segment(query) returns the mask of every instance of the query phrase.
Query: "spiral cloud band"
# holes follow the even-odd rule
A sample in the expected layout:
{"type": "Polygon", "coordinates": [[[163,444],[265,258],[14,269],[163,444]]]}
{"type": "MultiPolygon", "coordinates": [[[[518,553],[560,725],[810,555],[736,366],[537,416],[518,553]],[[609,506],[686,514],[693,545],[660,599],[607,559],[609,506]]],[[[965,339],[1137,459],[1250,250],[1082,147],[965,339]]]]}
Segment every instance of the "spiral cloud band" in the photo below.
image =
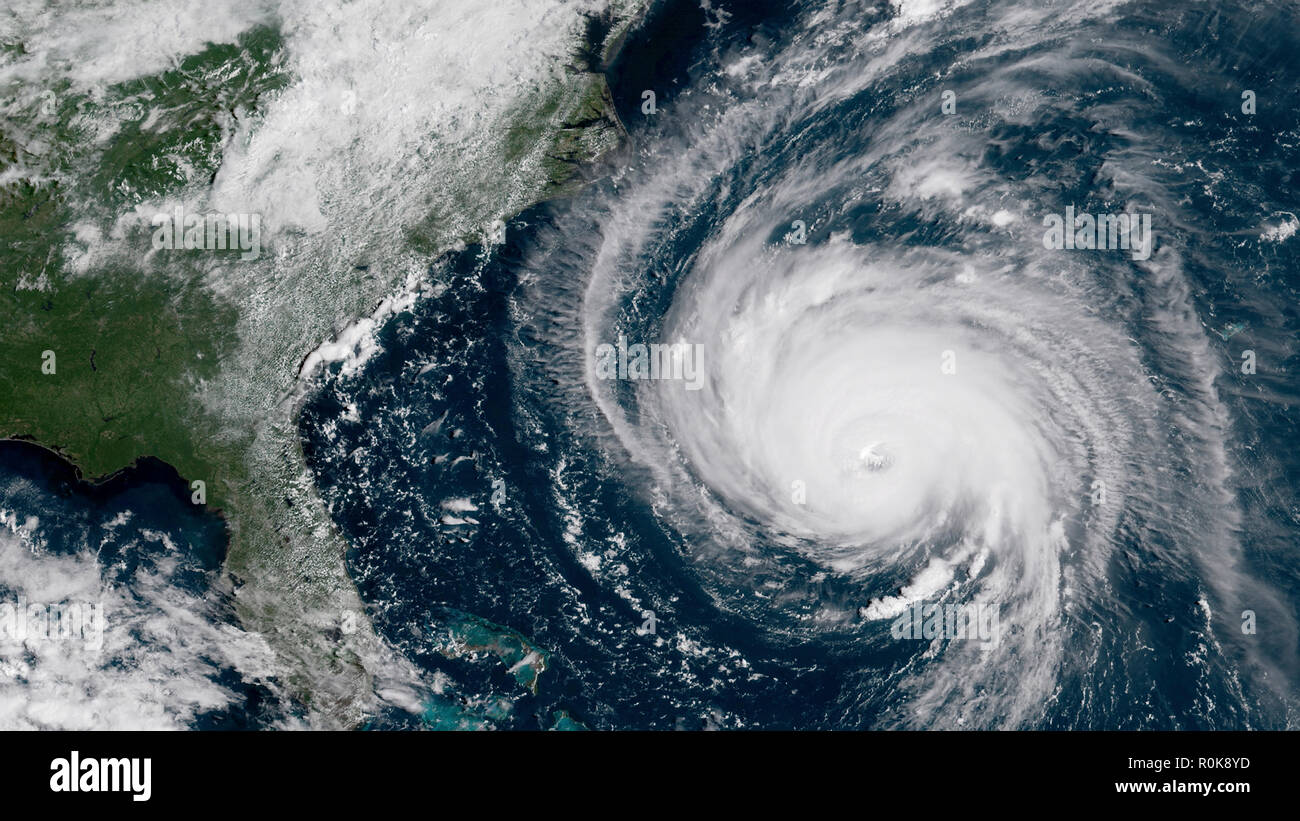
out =
{"type": "MultiPolygon", "coordinates": [[[[645,43],[667,36],[669,13],[700,19],[670,56],[630,44],[609,77],[631,140],[580,196],[524,213],[501,248],[466,252],[434,267],[436,283],[358,376],[344,374],[306,418],[324,497],[358,545],[352,569],[388,637],[423,660],[450,607],[513,627],[549,653],[534,713],[573,715],[593,727],[1231,729],[1292,727],[1297,691],[1293,484],[1294,327],[1288,188],[1297,117],[1274,110],[1268,123],[1240,109],[1240,86],[1264,65],[1252,57],[1260,12],[1152,10],[1122,3],[896,3],[669,5],[646,21],[645,43]],[[1233,48],[1238,69],[1201,49],[1209,30],[1233,48]]],[[[441,679],[472,689],[460,668],[425,660],[441,679]]]]}

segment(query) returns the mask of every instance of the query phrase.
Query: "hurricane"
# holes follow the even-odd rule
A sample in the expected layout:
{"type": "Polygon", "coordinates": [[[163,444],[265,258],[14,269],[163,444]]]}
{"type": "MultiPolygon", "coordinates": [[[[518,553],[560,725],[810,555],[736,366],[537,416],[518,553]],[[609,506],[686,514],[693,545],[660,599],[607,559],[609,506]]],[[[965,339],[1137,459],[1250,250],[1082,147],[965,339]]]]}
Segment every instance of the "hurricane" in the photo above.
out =
{"type": "Polygon", "coordinates": [[[608,73],[630,140],[578,196],[529,209],[509,225],[504,240],[440,258],[416,304],[379,333],[377,350],[357,373],[334,372],[304,412],[303,433],[323,498],[355,546],[348,565],[381,633],[442,683],[460,709],[479,709],[518,689],[511,677],[447,652],[446,630],[466,613],[516,632],[546,653],[538,688],[488,722],[529,727],[561,713],[591,727],[1233,729],[1294,727],[1297,681],[1296,571],[1284,558],[1297,528],[1294,477],[1295,256],[1296,62],[1267,33],[1296,27],[1295,11],[1278,5],[1184,7],[1114,2],[810,2],[791,4],[665,4],[653,12],[608,73]]]}

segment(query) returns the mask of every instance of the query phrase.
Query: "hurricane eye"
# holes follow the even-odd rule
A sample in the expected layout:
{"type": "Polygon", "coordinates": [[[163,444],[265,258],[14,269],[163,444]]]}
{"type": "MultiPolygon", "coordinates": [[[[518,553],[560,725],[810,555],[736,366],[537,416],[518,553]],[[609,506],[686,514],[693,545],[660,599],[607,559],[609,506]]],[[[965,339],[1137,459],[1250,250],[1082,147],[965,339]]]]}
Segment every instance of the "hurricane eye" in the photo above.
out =
{"type": "Polygon", "coordinates": [[[858,454],[858,458],[864,468],[872,472],[880,472],[888,469],[893,463],[893,456],[889,449],[882,443],[877,442],[864,446],[858,454]]]}

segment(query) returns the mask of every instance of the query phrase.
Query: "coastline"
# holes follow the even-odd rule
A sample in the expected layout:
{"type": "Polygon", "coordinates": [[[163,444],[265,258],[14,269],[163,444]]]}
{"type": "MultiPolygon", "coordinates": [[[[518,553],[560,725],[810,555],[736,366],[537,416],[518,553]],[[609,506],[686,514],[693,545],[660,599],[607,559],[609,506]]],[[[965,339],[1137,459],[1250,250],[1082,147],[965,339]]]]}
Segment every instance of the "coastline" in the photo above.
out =
{"type": "MultiPolygon", "coordinates": [[[[375,680],[409,685],[419,677],[413,665],[376,633],[345,563],[349,543],[329,514],[310,477],[298,429],[302,408],[319,383],[321,366],[331,361],[345,361],[344,367],[357,367],[361,362],[349,356],[359,338],[342,355],[312,359],[322,349],[350,336],[360,323],[368,323],[360,338],[372,339],[409,299],[417,298],[424,281],[409,281],[380,299],[371,312],[355,318],[333,337],[299,359],[291,391],[278,405],[278,420],[268,420],[253,451],[280,455],[265,466],[291,499],[297,525],[292,534],[310,533],[317,542],[307,547],[287,533],[278,550],[288,550],[290,561],[275,561],[275,552],[257,544],[256,536],[232,521],[227,569],[236,580],[241,618],[249,629],[265,634],[298,671],[315,670],[295,688],[300,694],[326,700],[310,705],[320,726],[343,728],[363,726],[374,709],[375,680]],[[272,593],[286,587],[295,587],[305,598],[301,616],[287,625],[278,617],[282,607],[272,593]],[[355,631],[340,638],[336,625],[345,618],[354,619],[355,631]],[[287,584],[289,575],[297,576],[299,584],[287,584]]],[[[627,133],[613,106],[604,72],[618,52],[602,46],[600,71],[581,72],[586,81],[538,137],[536,153],[545,154],[565,137],[565,132],[616,129],[619,139],[564,166],[563,177],[548,173],[534,196],[499,217],[504,222],[545,200],[572,195],[590,181],[577,179],[581,172],[626,143],[627,133]],[[600,90],[600,116],[579,127],[570,125],[573,115],[590,105],[593,84],[600,90]]],[[[614,27],[620,47],[650,5],[637,0],[624,7],[620,24],[614,27]]],[[[287,511],[264,506],[266,532],[279,532],[287,511]]],[[[439,251],[464,250],[463,240],[439,251]]],[[[571,156],[581,140],[568,143],[571,156]]],[[[488,240],[486,233],[473,239],[478,244],[488,240]]]]}
{"type": "MultiPolygon", "coordinates": [[[[295,297],[305,280],[274,282],[270,314],[237,314],[222,306],[221,344],[187,374],[181,391],[148,369],[121,377],[112,358],[106,377],[102,361],[95,390],[122,390],[136,404],[144,397],[131,394],[171,389],[182,410],[145,405],[144,426],[171,413],[182,434],[164,441],[151,429],[111,455],[95,450],[99,441],[121,441],[122,433],[64,447],[66,429],[53,421],[31,434],[19,433],[31,421],[17,415],[3,440],[34,448],[95,492],[110,493],[155,470],[188,501],[190,481],[207,482],[207,512],[219,517],[226,539],[222,571],[231,583],[238,619],[246,630],[263,636],[275,652],[292,696],[307,710],[309,724],[324,728],[362,727],[377,708],[376,681],[417,688],[420,672],[376,634],[344,561],[349,545],[319,497],[305,460],[298,426],[304,401],[321,385],[320,365],[349,358],[419,293],[426,280],[402,272],[412,260],[431,260],[470,243],[489,242],[492,228],[540,202],[573,194],[589,182],[581,172],[626,142],[627,134],[612,103],[603,69],[649,5],[641,0],[615,3],[609,12],[612,24],[600,44],[586,42],[587,53],[601,56],[598,64],[546,71],[547,94],[525,98],[503,124],[517,130],[519,154],[477,159],[509,188],[471,203],[451,221],[435,205],[424,224],[405,239],[414,253],[372,260],[385,263],[364,277],[337,269],[319,284],[319,310],[306,314],[295,297]],[[344,323],[330,320],[368,302],[372,307],[344,323]],[[305,352],[299,344],[313,336],[319,341],[305,352]],[[112,466],[100,474],[92,466],[112,466]]],[[[167,280],[149,282],[161,295],[167,280]]],[[[69,405],[78,411],[91,410],[90,402],[69,405]]],[[[301,264],[291,252],[287,265],[301,264]]]]}

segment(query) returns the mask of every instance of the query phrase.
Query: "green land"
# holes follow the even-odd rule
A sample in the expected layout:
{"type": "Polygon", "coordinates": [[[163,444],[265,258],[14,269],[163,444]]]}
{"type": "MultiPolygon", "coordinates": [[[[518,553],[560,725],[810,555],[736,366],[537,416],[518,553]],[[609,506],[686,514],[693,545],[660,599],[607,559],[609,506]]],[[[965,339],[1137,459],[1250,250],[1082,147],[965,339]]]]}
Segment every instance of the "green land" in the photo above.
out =
{"type": "MultiPolygon", "coordinates": [[[[406,664],[376,637],[342,562],[346,545],[316,495],[298,443],[297,412],[304,390],[296,371],[304,356],[350,320],[366,315],[402,282],[396,273],[373,276],[350,266],[313,279],[292,276],[245,284],[258,296],[256,316],[238,289],[212,287],[223,266],[236,267],[235,252],[153,254],[147,229],[115,227],[136,205],[201,190],[216,178],[233,132],[259,117],[294,80],[284,58],[286,45],[274,25],[250,28],[233,43],[210,45],[163,72],[88,94],[64,86],[39,89],[16,84],[0,90],[0,309],[7,321],[0,357],[0,438],[28,439],[59,453],[96,481],[151,455],[168,463],[186,480],[205,482],[207,506],[223,514],[231,537],[227,568],[243,625],[265,636],[282,664],[287,685],[317,726],[360,727],[372,712],[371,680],[377,674],[400,676],[406,664]],[[80,253],[86,236],[114,238],[107,253],[80,253]],[[211,397],[234,385],[225,404],[211,397]],[[351,618],[356,629],[337,629],[351,618]]],[[[437,193],[423,221],[405,237],[409,249],[430,259],[537,201],[575,191],[578,167],[616,146],[623,136],[598,65],[638,15],[640,2],[629,2],[603,23],[588,56],[513,111],[494,155],[483,159],[488,173],[437,193]]],[[[474,633],[448,645],[449,653],[478,649],[498,656],[534,692],[547,656],[517,634],[469,620],[459,626],[474,633]]],[[[28,55],[23,42],[0,42],[0,67],[28,55]]]]}

